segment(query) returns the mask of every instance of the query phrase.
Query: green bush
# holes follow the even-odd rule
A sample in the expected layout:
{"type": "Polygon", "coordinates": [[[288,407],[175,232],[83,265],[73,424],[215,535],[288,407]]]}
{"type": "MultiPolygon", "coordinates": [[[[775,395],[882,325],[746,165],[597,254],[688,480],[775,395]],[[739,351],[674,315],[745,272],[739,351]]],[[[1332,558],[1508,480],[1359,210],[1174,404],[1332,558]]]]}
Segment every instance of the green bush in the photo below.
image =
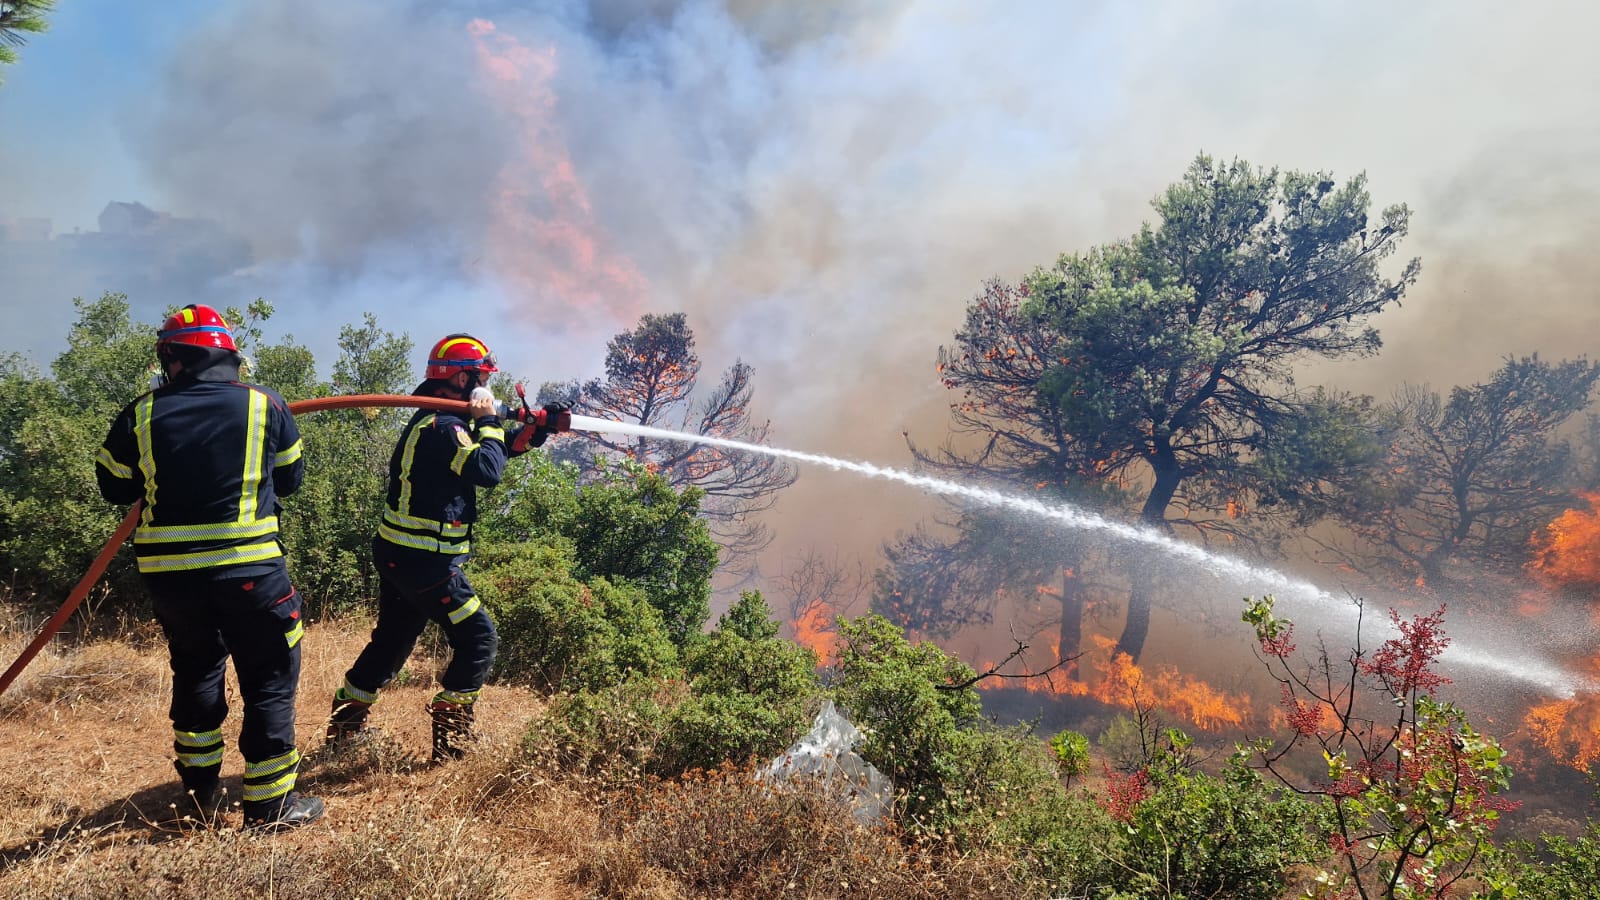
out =
{"type": "Polygon", "coordinates": [[[895,782],[900,817],[911,823],[940,811],[960,774],[955,758],[962,729],[977,722],[982,708],[976,691],[966,684],[976,675],[972,669],[929,642],[912,645],[898,627],[879,615],[872,614],[840,622],[837,700],[864,735],[856,751],[895,782]]]}
{"type": "Polygon", "coordinates": [[[667,771],[714,767],[725,761],[744,764],[750,757],[773,758],[800,736],[807,729],[810,701],[822,691],[815,672],[817,659],[813,651],[777,637],[779,626],[759,593],[745,591],[709,636],[690,650],[686,664],[692,694],[673,712],[670,745],[675,758],[662,768],[667,771]]]}
{"type": "Polygon", "coordinates": [[[1124,887],[1135,887],[1145,896],[1216,896],[1270,900],[1283,892],[1288,872],[1295,866],[1314,862],[1324,857],[1322,810],[1297,795],[1269,788],[1254,771],[1233,764],[1218,778],[1196,770],[1182,757],[1188,741],[1178,734],[1177,746],[1166,750],[1149,770],[1145,797],[1135,807],[1118,844],[1115,862],[1126,873],[1124,887]]]}
{"type": "Polygon", "coordinates": [[[1070,786],[1072,778],[1083,776],[1089,772],[1090,758],[1090,742],[1086,736],[1072,731],[1062,731],[1053,736],[1050,742],[1050,747],[1055,759],[1058,770],[1070,786]]]}
{"type": "Polygon", "coordinates": [[[657,767],[667,737],[669,712],[687,695],[687,685],[682,680],[636,677],[605,689],[556,695],[543,714],[531,722],[522,746],[532,765],[560,778],[586,781],[608,787],[635,783],[657,767]]]}
{"type": "Polygon", "coordinates": [[[498,542],[549,542],[557,538],[572,546],[572,575],[585,583],[599,577],[615,584],[636,584],[657,610],[676,646],[685,648],[698,639],[709,614],[710,580],[717,563],[718,549],[699,513],[702,492],[691,487],[680,492],[664,479],[631,462],[602,468],[594,481],[577,490],[577,470],[536,453],[513,462],[501,484],[481,503],[483,517],[474,535],[498,542]]]}
{"type": "Polygon", "coordinates": [[[479,570],[473,577],[476,589],[493,614],[501,636],[493,675],[497,680],[526,682],[545,692],[602,688],[615,685],[635,674],[650,677],[674,674],[678,657],[657,612],[637,587],[612,585],[598,577],[585,586],[572,576],[566,551],[560,546],[523,545],[492,547],[479,557],[479,570]]]}
{"type": "Polygon", "coordinates": [[[1600,896],[1600,823],[1589,822],[1587,834],[1574,840],[1557,835],[1542,835],[1538,843],[1527,841],[1511,841],[1503,848],[1491,848],[1486,854],[1481,889],[1472,896],[1484,900],[1508,900],[1512,898],[1592,898],[1600,896]]]}

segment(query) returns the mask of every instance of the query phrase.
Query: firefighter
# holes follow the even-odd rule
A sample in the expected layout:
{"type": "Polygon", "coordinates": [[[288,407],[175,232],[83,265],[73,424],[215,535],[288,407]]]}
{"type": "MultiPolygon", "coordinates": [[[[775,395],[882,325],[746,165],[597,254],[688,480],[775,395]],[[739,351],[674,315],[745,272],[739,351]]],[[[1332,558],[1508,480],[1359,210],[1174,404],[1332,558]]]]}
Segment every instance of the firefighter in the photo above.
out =
{"type": "Polygon", "coordinates": [[[379,617],[369,640],[334,695],[327,739],[336,748],[364,735],[367,717],[380,692],[398,673],[430,620],[440,624],[452,653],[428,708],[432,721],[432,759],[437,762],[460,757],[471,734],[475,703],[494,658],[498,642],[496,627],[461,568],[469,557],[472,525],[476,518],[476,489],[498,484],[507,460],[543,443],[550,434],[571,430],[570,407],[560,403],[547,404],[520,424],[510,423],[510,435],[484,382],[498,367],[485,343],[466,334],[450,334],[436,343],[427,357],[425,379],[413,394],[470,401],[467,417],[419,409],[404,429],[390,460],[386,506],[373,543],[374,562],[380,576],[379,617]]]}
{"type": "Polygon", "coordinates": [[[317,820],[325,812],[322,800],[295,791],[300,758],[295,741],[294,714],[302,648],[301,598],[290,582],[278,534],[279,498],[295,492],[303,478],[302,444],[293,416],[277,392],[239,381],[242,360],[226,321],[211,307],[193,304],[167,318],[157,336],[158,384],[119,413],[95,459],[99,489],[114,504],[144,503],[133,538],[137,564],[169,646],[173,685],[170,715],[174,730],[175,765],[183,784],[206,815],[214,815],[222,798],[219,776],[225,741],[221,729],[228,711],[224,682],[226,659],[233,658],[244,708],[238,747],[246,760],[242,799],[245,827],[255,829],[294,828],[317,820]]]}

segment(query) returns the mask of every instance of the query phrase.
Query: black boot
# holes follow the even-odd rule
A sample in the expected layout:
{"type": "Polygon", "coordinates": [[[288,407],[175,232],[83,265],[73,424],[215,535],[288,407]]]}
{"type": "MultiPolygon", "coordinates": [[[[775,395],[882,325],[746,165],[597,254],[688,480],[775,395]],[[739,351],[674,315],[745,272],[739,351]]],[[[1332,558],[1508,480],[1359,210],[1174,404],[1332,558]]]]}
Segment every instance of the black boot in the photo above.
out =
{"type": "Polygon", "coordinates": [[[464,754],[466,745],[472,740],[471,727],[474,717],[474,705],[454,703],[436,698],[429,706],[432,723],[433,746],[431,759],[435,762],[461,758],[464,754]]]}
{"type": "Polygon", "coordinates": [[[321,818],[325,811],[325,804],[321,799],[293,791],[281,797],[244,805],[244,829],[265,832],[291,829],[310,824],[321,818]]]}
{"type": "Polygon", "coordinates": [[[193,804],[203,818],[208,820],[215,817],[223,803],[224,793],[220,783],[220,765],[196,767],[185,766],[175,760],[174,766],[182,782],[186,795],[192,799],[193,804]]]}
{"type": "Polygon", "coordinates": [[[332,710],[326,734],[326,740],[329,745],[346,746],[358,743],[371,733],[365,724],[373,703],[350,698],[342,687],[336,692],[332,704],[332,710]]]}

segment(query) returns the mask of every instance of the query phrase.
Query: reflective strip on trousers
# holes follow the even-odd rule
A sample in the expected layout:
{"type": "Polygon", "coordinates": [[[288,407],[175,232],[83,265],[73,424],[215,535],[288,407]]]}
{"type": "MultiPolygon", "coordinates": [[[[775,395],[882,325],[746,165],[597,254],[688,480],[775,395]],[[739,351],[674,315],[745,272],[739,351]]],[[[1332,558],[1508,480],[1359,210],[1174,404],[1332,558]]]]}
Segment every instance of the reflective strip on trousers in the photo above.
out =
{"type": "Polygon", "coordinates": [[[356,687],[346,678],[342,686],[335,695],[335,701],[352,700],[368,704],[374,704],[378,698],[377,692],[369,692],[356,687]]]}
{"type": "Polygon", "coordinates": [[[448,613],[448,619],[453,624],[459,624],[463,621],[471,616],[478,611],[481,605],[480,599],[474,596],[470,598],[458,608],[448,613]]]}
{"type": "Polygon", "coordinates": [[[174,749],[179,765],[188,768],[197,768],[221,765],[224,748],[223,737],[219,728],[200,732],[188,732],[174,729],[174,749]]]}
{"type": "Polygon", "coordinates": [[[242,800],[247,803],[267,801],[287,794],[294,788],[300,756],[297,750],[292,750],[280,756],[261,762],[246,762],[242,800]]]}

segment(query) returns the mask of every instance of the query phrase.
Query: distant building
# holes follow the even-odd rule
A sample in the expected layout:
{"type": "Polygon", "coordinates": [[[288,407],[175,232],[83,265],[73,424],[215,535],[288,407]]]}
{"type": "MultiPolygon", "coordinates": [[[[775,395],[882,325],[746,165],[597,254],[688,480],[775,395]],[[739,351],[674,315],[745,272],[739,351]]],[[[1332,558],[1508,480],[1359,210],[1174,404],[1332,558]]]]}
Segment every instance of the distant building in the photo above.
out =
{"type": "Polygon", "coordinates": [[[98,220],[100,231],[105,234],[122,235],[135,235],[148,233],[164,217],[138,202],[122,202],[114,201],[109,203],[99,215],[98,220]]]}

